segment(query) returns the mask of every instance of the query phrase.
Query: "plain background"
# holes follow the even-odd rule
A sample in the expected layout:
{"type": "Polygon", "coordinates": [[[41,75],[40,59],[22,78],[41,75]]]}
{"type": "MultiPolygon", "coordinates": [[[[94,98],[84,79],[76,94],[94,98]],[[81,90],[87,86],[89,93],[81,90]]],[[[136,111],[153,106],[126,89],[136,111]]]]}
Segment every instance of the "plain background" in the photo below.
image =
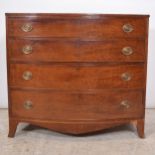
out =
{"type": "Polygon", "coordinates": [[[17,13],[69,13],[102,13],[115,14],[119,13],[124,14],[150,14],[150,23],[149,36],[148,71],[148,75],[146,103],[147,108],[155,108],[155,93],[154,95],[155,89],[155,53],[155,1],[153,0],[93,0],[39,0],[0,0],[0,108],[4,108],[8,107],[7,98],[7,88],[6,53],[6,39],[5,34],[6,36],[5,21],[5,13],[7,12],[12,13],[16,12],[17,13]]]}

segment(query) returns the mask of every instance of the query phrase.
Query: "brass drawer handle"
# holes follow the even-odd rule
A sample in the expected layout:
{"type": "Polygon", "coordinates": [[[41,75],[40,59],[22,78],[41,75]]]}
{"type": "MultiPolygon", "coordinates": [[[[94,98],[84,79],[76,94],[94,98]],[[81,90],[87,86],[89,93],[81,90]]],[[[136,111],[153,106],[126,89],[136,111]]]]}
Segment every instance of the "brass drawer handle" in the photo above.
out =
{"type": "Polygon", "coordinates": [[[126,24],[124,25],[123,26],[123,30],[124,32],[129,33],[133,31],[134,30],[132,25],[130,24],[126,24]]]}
{"type": "Polygon", "coordinates": [[[125,100],[121,101],[120,105],[125,108],[127,109],[130,108],[130,102],[128,100],[125,100]]]}
{"type": "Polygon", "coordinates": [[[27,23],[25,24],[21,27],[22,31],[27,32],[33,31],[32,30],[33,28],[31,24],[27,23]]]}
{"type": "Polygon", "coordinates": [[[22,76],[24,80],[28,80],[32,79],[32,73],[30,71],[26,71],[22,74],[24,75],[22,76]]]}
{"type": "Polygon", "coordinates": [[[27,55],[27,54],[31,54],[33,49],[31,45],[26,45],[22,48],[22,52],[27,55]]]}
{"type": "Polygon", "coordinates": [[[133,49],[130,47],[124,47],[122,50],[123,55],[128,56],[133,54],[133,49]]]}
{"type": "Polygon", "coordinates": [[[130,81],[132,77],[130,73],[123,73],[121,76],[122,80],[125,81],[130,81]]]}
{"type": "Polygon", "coordinates": [[[25,100],[24,107],[24,108],[28,110],[31,109],[32,109],[33,105],[32,101],[28,100],[26,102],[25,100]]]}

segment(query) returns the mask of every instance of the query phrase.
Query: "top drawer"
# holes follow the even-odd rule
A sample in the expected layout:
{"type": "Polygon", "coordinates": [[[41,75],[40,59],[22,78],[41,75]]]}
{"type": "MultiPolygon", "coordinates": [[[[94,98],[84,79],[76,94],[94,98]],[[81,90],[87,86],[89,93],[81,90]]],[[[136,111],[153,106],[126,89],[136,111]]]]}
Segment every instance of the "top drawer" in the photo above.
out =
{"type": "Polygon", "coordinates": [[[93,38],[98,38],[103,39],[101,38],[126,37],[145,37],[147,27],[146,20],[145,18],[116,18],[112,18],[108,17],[95,19],[85,18],[77,18],[79,19],[69,18],[64,19],[54,18],[45,19],[39,18],[31,18],[27,17],[17,18],[8,18],[10,19],[8,23],[9,27],[8,31],[9,36],[20,37],[65,37],[90,39],[93,38]]]}

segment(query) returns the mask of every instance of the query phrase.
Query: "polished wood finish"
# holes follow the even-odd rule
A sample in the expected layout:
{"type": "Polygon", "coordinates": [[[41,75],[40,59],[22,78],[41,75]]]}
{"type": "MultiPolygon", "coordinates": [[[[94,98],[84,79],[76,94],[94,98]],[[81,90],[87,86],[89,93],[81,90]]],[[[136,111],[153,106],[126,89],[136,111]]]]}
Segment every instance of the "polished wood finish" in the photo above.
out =
{"type": "Polygon", "coordinates": [[[79,92],[53,91],[44,92],[26,91],[11,91],[12,109],[12,115],[16,117],[39,119],[48,120],[76,120],[95,120],[102,120],[105,118],[111,119],[122,118],[135,118],[143,115],[143,110],[144,106],[142,103],[142,91],[109,91],[105,91],[93,92],[79,92]],[[25,111],[24,104],[26,100],[31,100],[32,104],[32,108],[25,111]],[[120,103],[124,100],[129,100],[129,108],[127,108],[120,103]]]}
{"type": "Polygon", "coordinates": [[[8,25],[12,28],[8,30],[9,32],[9,36],[20,37],[58,37],[87,38],[102,38],[109,37],[107,38],[120,37],[140,37],[144,38],[146,31],[146,23],[143,19],[139,18],[133,19],[129,17],[128,19],[124,18],[117,18],[119,19],[113,18],[105,18],[101,20],[99,19],[69,19],[63,20],[62,18],[52,19],[52,15],[51,18],[47,20],[45,19],[39,19],[41,20],[33,19],[33,20],[26,18],[28,19],[17,19],[9,20],[9,21],[8,25]],[[128,21],[134,27],[134,31],[130,33],[123,33],[125,32],[121,30],[124,24],[128,24],[128,21]],[[31,25],[32,25],[32,29],[30,32],[26,33],[21,29],[22,26],[27,23],[31,25]]]}
{"type": "Polygon", "coordinates": [[[144,62],[146,57],[144,40],[142,39],[114,39],[110,40],[94,41],[84,41],[76,39],[71,41],[72,40],[62,39],[63,40],[57,39],[47,39],[41,40],[37,38],[31,39],[33,38],[27,39],[10,39],[9,44],[10,52],[12,61],[16,61],[43,62],[96,62],[144,62]],[[122,52],[123,47],[128,47],[128,46],[132,48],[134,53],[129,56],[124,55],[122,52]],[[23,47],[25,46],[27,45],[31,46],[32,50],[32,53],[28,54],[24,54],[22,51],[23,47]],[[16,45],[18,46],[13,46],[16,45]]]}
{"type": "Polygon", "coordinates": [[[141,119],[137,120],[137,128],[138,134],[140,138],[145,138],[144,129],[144,119],[141,119]]]}
{"type": "Polygon", "coordinates": [[[8,137],[14,137],[18,124],[18,121],[16,120],[12,120],[10,117],[9,122],[9,132],[8,137]]]}
{"type": "Polygon", "coordinates": [[[139,137],[144,138],[145,101],[147,58],[148,34],[148,15],[119,15],[85,14],[15,14],[6,14],[7,36],[7,56],[8,78],[9,114],[9,137],[14,137],[18,123],[22,122],[26,122],[60,132],[74,134],[82,134],[96,131],[132,122],[136,125],[137,130],[139,137]]]}
{"type": "Polygon", "coordinates": [[[30,65],[24,64],[11,64],[10,67],[10,79],[9,79],[11,88],[12,87],[16,87],[45,88],[58,89],[58,90],[62,89],[69,90],[85,90],[90,89],[123,88],[144,88],[144,66],[140,64],[141,65],[97,65],[87,64],[87,66],[79,65],[68,65],[68,66],[60,64],[54,65],[38,64],[40,65],[28,64],[30,65]],[[23,75],[25,71],[28,71],[32,73],[32,79],[28,80],[23,79],[23,75]],[[121,77],[123,73],[127,73],[131,74],[131,80],[129,81],[124,81],[121,77]]]}

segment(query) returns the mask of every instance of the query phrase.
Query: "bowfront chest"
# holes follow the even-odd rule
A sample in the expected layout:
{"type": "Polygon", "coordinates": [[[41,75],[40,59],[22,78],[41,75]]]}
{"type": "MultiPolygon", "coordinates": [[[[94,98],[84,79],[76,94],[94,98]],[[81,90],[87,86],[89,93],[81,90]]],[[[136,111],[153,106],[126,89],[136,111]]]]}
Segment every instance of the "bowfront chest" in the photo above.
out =
{"type": "Polygon", "coordinates": [[[9,137],[14,137],[18,123],[25,122],[43,127],[64,133],[77,134],[82,134],[105,129],[111,127],[129,123],[135,124],[140,137],[144,137],[145,100],[146,84],[147,55],[148,39],[148,25],[149,15],[115,15],[93,14],[12,14],[10,13],[6,15],[7,43],[8,93],[9,99],[9,137]]]}

